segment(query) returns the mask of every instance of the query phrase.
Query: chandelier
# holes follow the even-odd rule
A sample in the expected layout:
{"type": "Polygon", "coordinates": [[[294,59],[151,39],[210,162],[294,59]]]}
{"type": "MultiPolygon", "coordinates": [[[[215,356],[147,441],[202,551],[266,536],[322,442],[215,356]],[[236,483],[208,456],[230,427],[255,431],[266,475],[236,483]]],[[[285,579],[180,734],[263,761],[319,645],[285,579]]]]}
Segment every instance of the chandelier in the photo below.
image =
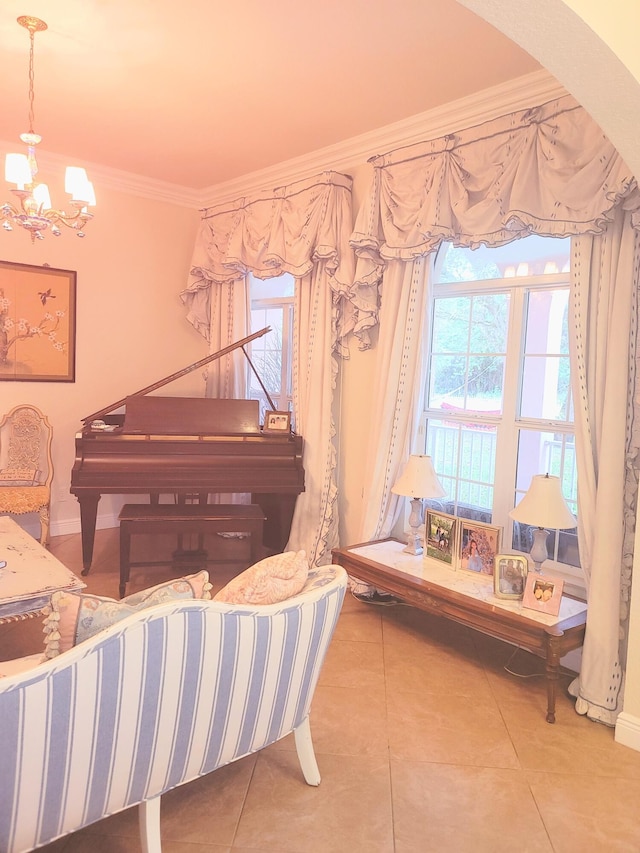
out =
{"type": "Polygon", "coordinates": [[[71,195],[70,210],[53,209],[47,184],[36,183],[38,168],[35,152],[37,146],[41,141],[41,136],[34,132],[34,33],[48,29],[45,22],[33,16],[21,16],[16,21],[28,30],[30,39],[29,70],[29,131],[20,135],[20,139],[27,147],[27,154],[10,153],[6,155],[5,168],[5,180],[17,186],[10,190],[16,198],[15,202],[5,202],[0,209],[3,229],[12,231],[15,224],[30,232],[32,243],[37,239],[43,239],[48,228],[55,237],[61,234],[61,225],[74,229],[79,237],[84,237],[84,227],[93,217],[86,207],[96,205],[93,185],[88,179],[84,168],[66,167],[65,191],[71,195]]]}

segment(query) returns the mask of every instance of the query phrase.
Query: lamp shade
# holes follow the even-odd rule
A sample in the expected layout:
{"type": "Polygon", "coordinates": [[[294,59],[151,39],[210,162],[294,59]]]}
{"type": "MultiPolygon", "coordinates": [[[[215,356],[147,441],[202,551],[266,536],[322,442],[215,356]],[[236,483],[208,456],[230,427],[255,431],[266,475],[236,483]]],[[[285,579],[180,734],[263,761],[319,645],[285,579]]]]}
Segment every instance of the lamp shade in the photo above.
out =
{"type": "Polygon", "coordinates": [[[33,197],[38,204],[43,210],[47,210],[51,209],[51,202],[50,195],[47,184],[42,183],[36,185],[33,190],[33,197]]]}
{"type": "Polygon", "coordinates": [[[431,457],[426,455],[411,455],[404,468],[391,490],[395,494],[415,498],[434,498],[444,496],[446,493],[435,472],[431,457]]]}
{"type": "Polygon", "coordinates": [[[562,494],[560,479],[547,474],[533,476],[529,489],[515,508],[509,512],[509,516],[516,521],[541,528],[560,529],[571,529],[577,525],[577,521],[571,512],[562,494]]]}
{"type": "Polygon", "coordinates": [[[25,185],[31,184],[33,180],[27,157],[24,154],[8,153],[5,159],[5,181],[16,184],[19,189],[24,189],[25,185]]]}
{"type": "Polygon", "coordinates": [[[83,202],[89,206],[94,206],[96,203],[93,185],[88,179],[85,169],[80,167],[70,167],[66,167],[65,180],[65,191],[72,195],[73,200],[83,202]]]}

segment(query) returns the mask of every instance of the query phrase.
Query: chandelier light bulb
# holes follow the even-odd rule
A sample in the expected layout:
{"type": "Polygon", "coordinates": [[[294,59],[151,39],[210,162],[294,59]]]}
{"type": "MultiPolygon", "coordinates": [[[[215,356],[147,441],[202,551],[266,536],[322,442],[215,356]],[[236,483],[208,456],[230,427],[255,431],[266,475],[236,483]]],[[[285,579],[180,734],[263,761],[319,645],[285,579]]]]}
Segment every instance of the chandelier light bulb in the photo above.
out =
{"type": "Polygon", "coordinates": [[[95,191],[83,167],[66,167],[65,191],[71,195],[71,209],[67,211],[53,208],[47,184],[36,183],[38,168],[35,151],[42,138],[33,130],[34,114],[34,33],[48,29],[45,22],[33,16],[21,16],[16,21],[28,31],[30,40],[29,67],[29,131],[20,135],[20,139],[27,147],[27,154],[10,153],[5,156],[5,181],[16,186],[11,191],[16,198],[15,202],[6,202],[0,206],[0,214],[3,229],[10,232],[16,224],[30,232],[32,242],[36,239],[44,239],[44,232],[50,230],[53,236],[61,235],[61,225],[74,229],[79,237],[85,237],[83,227],[94,217],[86,208],[96,205],[95,191]]]}

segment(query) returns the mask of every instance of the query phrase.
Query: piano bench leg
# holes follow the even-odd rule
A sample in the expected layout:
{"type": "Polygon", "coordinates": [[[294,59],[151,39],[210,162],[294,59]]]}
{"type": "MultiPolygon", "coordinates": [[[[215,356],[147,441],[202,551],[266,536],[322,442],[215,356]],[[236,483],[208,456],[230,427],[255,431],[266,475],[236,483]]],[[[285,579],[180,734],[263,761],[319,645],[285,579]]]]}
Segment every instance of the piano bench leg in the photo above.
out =
{"type": "Polygon", "coordinates": [[[120,575],[119,594],[120,598],[124,597],[126,589],[126,585],[129,580],[130,572],[130,556],[131,534],[128,523],[125,521],[120,522],[120,575]]]}

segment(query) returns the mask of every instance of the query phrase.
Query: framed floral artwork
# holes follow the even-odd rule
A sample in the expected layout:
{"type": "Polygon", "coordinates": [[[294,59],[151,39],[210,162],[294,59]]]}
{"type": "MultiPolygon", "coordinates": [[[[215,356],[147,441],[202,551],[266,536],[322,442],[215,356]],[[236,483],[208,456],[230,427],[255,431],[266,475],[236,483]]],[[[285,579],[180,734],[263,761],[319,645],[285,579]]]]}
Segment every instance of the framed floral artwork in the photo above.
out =
{"type": "Polygon", "coordinates": [[[44,266],[36,266],[0,261],[0,381],[38,381],[75,382],[76,272],[44,266]]]}

